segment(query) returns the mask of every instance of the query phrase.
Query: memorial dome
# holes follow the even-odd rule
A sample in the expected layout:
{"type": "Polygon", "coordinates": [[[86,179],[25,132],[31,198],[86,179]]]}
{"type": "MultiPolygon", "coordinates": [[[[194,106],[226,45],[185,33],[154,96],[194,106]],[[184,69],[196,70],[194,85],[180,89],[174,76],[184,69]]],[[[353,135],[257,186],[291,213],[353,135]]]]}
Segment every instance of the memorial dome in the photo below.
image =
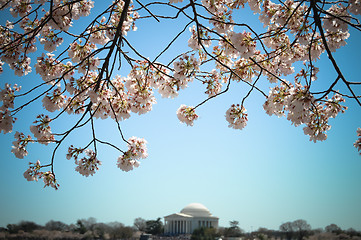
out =
{"type": "Polygon", "coordinates": [[[194,217],[207,217],[212,216],[212,215],[208,209],[203,205],[199,203],[192,203],[188,205],[181,210],[181,213],[193,216],[194,217]]]}

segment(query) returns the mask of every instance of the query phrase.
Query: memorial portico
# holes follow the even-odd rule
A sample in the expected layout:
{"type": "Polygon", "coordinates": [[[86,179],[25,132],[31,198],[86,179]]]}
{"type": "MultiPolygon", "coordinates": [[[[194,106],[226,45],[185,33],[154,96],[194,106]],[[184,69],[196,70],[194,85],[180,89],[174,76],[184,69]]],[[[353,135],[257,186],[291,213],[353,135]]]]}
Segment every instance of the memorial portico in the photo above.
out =
{"type": "Polygon", "coordinates": [[[165,221],[165,225],[164,230],[165,234],[175,235],[184,234],[191,234],[195,229],[203,227],[208,228],[212,227],[214,228],[218,228],[218,222],[219,218],[212,215],[206,207],[201,204],[197,203],[192,203],[183,208],[180,213],[175,213],[164,217],[165,221]]]}

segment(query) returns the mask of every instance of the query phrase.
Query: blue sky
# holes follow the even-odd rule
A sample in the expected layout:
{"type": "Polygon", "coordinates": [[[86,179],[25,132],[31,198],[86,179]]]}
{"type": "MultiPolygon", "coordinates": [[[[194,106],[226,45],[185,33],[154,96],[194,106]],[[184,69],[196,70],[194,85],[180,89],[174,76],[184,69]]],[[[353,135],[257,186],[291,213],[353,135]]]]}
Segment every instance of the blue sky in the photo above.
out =
{"type": "MultiPolygon", "coordinates": [[[[361,108],[353,101],[347,101],[348,111],[329,121],[332,126],[326,142],[312,143],[303,133],[302,127],[294,127],[285,118],[269,117],[263,109],[264,96],[255,92],[244,102],[250,118],[246,128],[241,131],[228,128],[224,115],[231,104],[240,102],[247,91],[244,86],[232,84],[230,91],[197,109],[199,117],[192,128],[178,122],[176,111],[181,104],[194,106],[206,98],[203,85],[195,82],[174,100],[164,99],[157,95],[157,103],[149,114],[139,116],[135,115],[121,124],[127,139],[132,136],[143,137],[148,141],[149,158],[143,160],[139,169],[126,173],[116,167],[118,152],[106,146],[100,146],[99,157],[103,164],[94,176],[86,178],[76,172],[74,163],[65,159],[66,146],[70,144],[80,145],[90,133],[89,128],[80,130],[67,141],[57,155],[55,169],[61,188],[57,191],[43,187],[41,182],[27,182],[22,175],[28,166],[26,162],[39,160],[45,163],[51,157],[51,150],[42,146],[32,145],[28,148],[29,154],[25,159],[16,159],[10,151],[15,130],[30,134],[29,126],[41,109],[41,102],[37,103],[20,114],[13,133],[0,136],[1,161],[0,176],[0,226],[28,219],[44,225],[50,219],[71,223],[81,218],[93,217],[102,222],[118,221],[131,226],[135,218],[155,219],[179,211],[188,204],[194,202],[202,203],[215,215],[219,217],[221,226],[228,226],[230,220],[239,220],[241,228],[247,231],[261,227],[276,229],[284,222],[304,218],[314,229],[334,223],[345,229],[352,227],[361,231],[361,157],[353,146],[356,139],[356,129],[361,126],[361,108]]],[[[161,49],[168,36],[181,27],[164,21],[157,26],[155,20],[138,22],[138,31],[127,36],[150,58],[161,49]]],[[[360,76],[358,70],[361,60],[360,33],[353,31],[347,45],[334,55],[347,79],[358,80],[360,76]]],[[[116,124],[110,120],[96,121],[98,136],[111,141],[124,149],[127,148],[115,132],[116,124]]],[[[317,64],[320,69],[318,80],[321,86],[336,78],[325,54],[317,64]]],[[[10,79],[12,83],[19,81],[26,86],[38,80],[33,74],[19,80],[9,71],[0,76],[1,86],[10,79]]],[[[189,36],[188,30],[170,52],[187,45],[180,40],[187,40],[189,36]]],[[[67,127],[67,118],[57,128],[67,127]]],[[[260,83],[261,87],[268,93],[268,85],[260,83]]],[[[118,74],[127,75],[126,69],[118,74]]]]}

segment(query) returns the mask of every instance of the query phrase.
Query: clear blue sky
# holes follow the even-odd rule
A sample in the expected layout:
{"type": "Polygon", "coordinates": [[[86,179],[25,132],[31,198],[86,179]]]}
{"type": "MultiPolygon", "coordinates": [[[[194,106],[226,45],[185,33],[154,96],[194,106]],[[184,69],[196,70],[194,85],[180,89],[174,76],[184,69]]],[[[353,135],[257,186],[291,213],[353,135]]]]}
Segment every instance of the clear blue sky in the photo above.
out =
{"type": "MultiPolygon", "coordinates": [[[[247,127],[241,131],[229,129],[224,114],[232,103],[239,103],[247,90],[242,86],[233,85],[229,92],[209,102],[196,111],[200,117],[191,128],[179,123],[175,113],[180,104],[195,105],[206,98],[203,86],[195,82],[174,100],[164,99],[157,95],[157,103],[149,114],[139,116],[135,115],[121,124],[126,138],[133,136],[144,137],[148,142],[149,157],[143,161],[137,170],[126,173],[121,171],[115,166],[119,153],[105,146],[100,147],[99,158],[103,164],[94,176],[86,178],[76,172],[74,163],[65,159],[66,147],[57,154],[55,169],[61,188],[57,191],[43,187],[42,182],[27,182],[22,175],[28,166],[26,162],[39,160],[45,163],[51,157],[51,151],[43,146],[32,145],[28,148],[29,154],[25,159],[16,159],[10,151],[15,131],[7,135],[0,134],[1,163],[0,174],[0,227],[23,220],[28,220],[43,224],[52,219],[72,223],[81,218],[95,217],[99,222],[118,221],[131,226],[135,218],[155,219],[179,211],[188,204],[194,202],[202,203],[215,215],[219,217],[221,226],[228,226],[230,220],[238,220],[241,228],[247,231],[261,227],[276,229],[284,222],[304,218],[314,229],[334,223],[345,229],[352,227],[361,231],[361,157],[353,146],[356,139],[356,129],[361,126],[361,111],[355,102],[347,101],[348,111],[329,121],[332,126],[326,142],[312,143],[303,133],[302,127],[294,127],[285,118],[269,117],[262,108],[264,100],[261,94],[254,93],[245,103],[249,116],[247,127]]],[[[175,24],[158,24],[153,20],[138,23],[138,31],[128,35],[143,52],[151,57],[162,48],[162,44],[179,26],[175,24]]],[[[345,75],[350,79],[359,80],[359,64],[361,60],[361,51],[359,45],[361,33],[352,32],[347,45],[334,55],[345,75]]],[[[124,149],[125,145],[115,133],[116,126],[111,120],[96,121],[98,136],[111,140],[124,149]]],[[[41,108],[39,102],[20,114],[14,129],[30,134],[29,126],[41,108]]],[[[323,54],[323,59],[316,64],[320,67],[319,80],[321,85],[335,79],[335,73],[327,60],[327,56],[323,54]]],[[[65,146],[84,142],[89,133],[89,128],[73,134],[65,146]]],[[[10,71],[0,76],[2,86],[9,81],[13,83],[18,80],[10,71]]],[[[32,74],[20,80],[23,85],[41,81],[32,74]]],[[[180,42],[170,52],[187,44],[180,42]]],[[[268,93],[268,85],[259,84],[268,93]]],[[[182,39],[187,40],[189,36],[188,30],[182,39]]],[[[118,73],[126,75],[126,70],[118,73]]],[[[66,126],[66,122],[58,128],[66,126]]]]}

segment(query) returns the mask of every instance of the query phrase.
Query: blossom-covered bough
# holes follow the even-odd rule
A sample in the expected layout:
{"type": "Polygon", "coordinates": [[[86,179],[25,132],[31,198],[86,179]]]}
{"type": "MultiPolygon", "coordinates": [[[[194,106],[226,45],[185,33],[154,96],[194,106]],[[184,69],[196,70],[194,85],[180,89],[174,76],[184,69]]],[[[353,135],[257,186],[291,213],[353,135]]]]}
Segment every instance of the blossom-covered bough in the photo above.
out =
{"type": "MultiPolygon", "coordinates": [[[[350,36],[349,29],[353,28],[357,34],[361,29],[359,18],[361,13],[361,2],[357,0],[340,1],[290,0],[273,2],[269,0],[196,0],[144,1],[118,0],[114,1],[66,0],[0,0],[0,9],[11,14],[13,18],[0,23],[0,72],[13,71],[15,75],[24,77],[35,69],[38,78],[29,89],[23,89],[11,79],[8,83],[1,79],[0,132],[11,133],[16,126],[17,115],[41,102],[45,110],[41,110],[29,129],[32,136],[16,131],[12,151],[18,159],[26,157],[28,144],[39,143],[52,149],[52,156],[45,165],[38,161],[29,165],[23,176],[30,182],[42,178],[46,186],[59,187],[55,175],[54,163],[57,157],[56,153],[70,134],[88,126],[92,132],[88,144],[79,147],[69,146],[66,158],[75,160],[76,171],[85,176],[93,175],[101,164],[98,155],[97,145],[104,144],[118,150],[120,155],[116,165],[125,172],[139,166],[139,160],[147,157],[146,140],[136,137],[125,138],[121,129],[121,121],[130,118],[132,114],[144,114],[152,110],[152,105],[156,103],[154,91],[158,91],[163,98],[173,98],[196,81],[205,85],[204,100],[194,107],[183,105],[177,110],[177,116],[181,122],[191,126],[198,117],[196,109],[221,94],[227,93],[232,83],[241,84],[248,92],[225,111],[225,118],[231,128],[242,129],[248,124],[247,99],[253,93],[264,95],[264,109],[268,115],[286,116],[295,126],[303,125],[304,132],[313,142],[326,140],[330,120],[346,110],[345,99],[351,99],[361,106],[361,99],[354,87],[361,84],[358,79],[346,79],[332,54],[344,45],[350,36]],[[185,26],[153,60],[144,56],[127,37],[127,32],[137,30],[136,23],[150,19],[158,21],[174,21],[185,26]],[[94,123],[96,118],[105,119],[110,118],[115,121],[124,144],[120,146],[99,138],[94,123]],[[323,91],[313,89],[313,82],[317,80],[317,61],[322,54],[326,54],[337,73],[323,91]],[[166,53],[181,35],[188,35],[188,51],[174,53],[168,62],[161,63],[157,60],[166,53]],[[256,31],[246,22],[238,22],[237,14],[243,11],[253,11],[263,25],[263,31],[256,31]],[[77,116],[69,129],[63,132],[53,132],[52,127],[57,125],[68,114],[77,116]],[[131,69],[127,75],[119,76],[119,70],[127,64],[131,69]],[[169,8],[171,15],[158,14],[158,8],[169,8]],[[259,83],[268,81],[269,91],[261,88],[259,83]],[[79,18],[87,19],[86,24],[76,25],[79,18]],[[18,99],[27,99],[26,103],[18,103],[18,99]],[[339,92],[338,86],[345,90],[339,92]],[[98,11],[93,13],[95,5],[98,11]]],[[[361,130],[357,129],[359,139],[353,144],[360,152],[361,130]]]]}

